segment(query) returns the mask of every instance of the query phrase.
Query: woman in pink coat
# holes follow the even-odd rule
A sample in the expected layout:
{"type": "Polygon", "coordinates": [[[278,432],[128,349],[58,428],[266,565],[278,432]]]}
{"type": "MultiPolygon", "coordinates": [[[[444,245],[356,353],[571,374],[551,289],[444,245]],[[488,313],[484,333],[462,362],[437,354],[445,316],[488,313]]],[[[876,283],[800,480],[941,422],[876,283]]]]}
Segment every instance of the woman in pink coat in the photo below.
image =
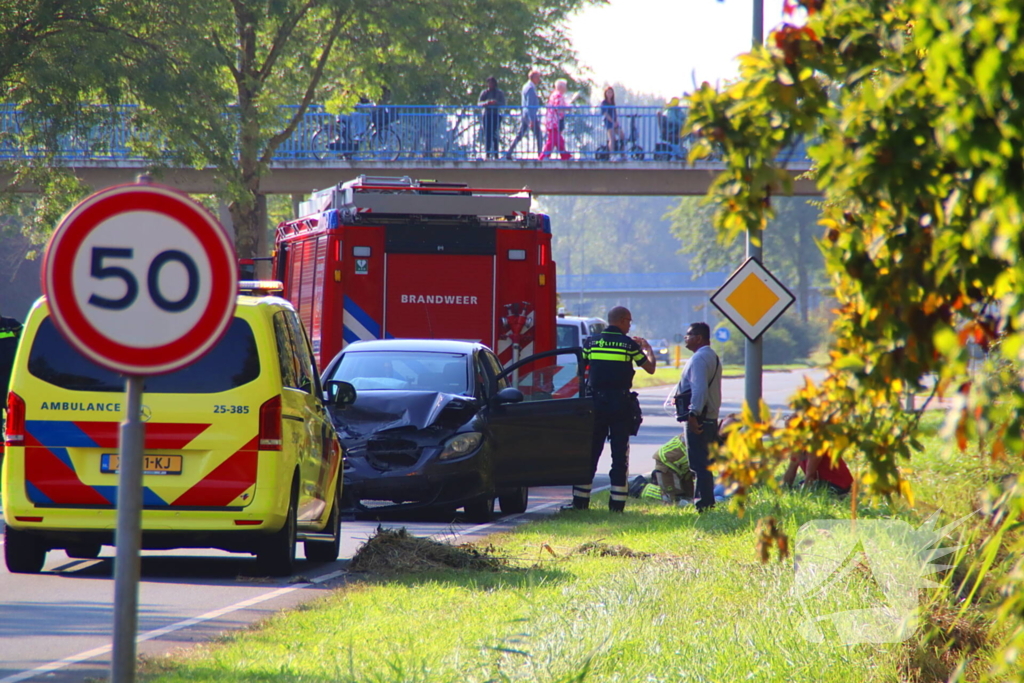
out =
{"type": "Polygon", "coordinates": [[[544,147],[539,156],[539,160],[545,160],[553,149],[557,148],[561,155],[561,160],[567,160],[572,157],[565,149],[565,144],[561,129],[561,124],[566,114],[567,101],[565,95],[567,88],[567,80],[560,79],[555,82],[555,87],[548,99],[545,117],[546,141],[544,147]]]}

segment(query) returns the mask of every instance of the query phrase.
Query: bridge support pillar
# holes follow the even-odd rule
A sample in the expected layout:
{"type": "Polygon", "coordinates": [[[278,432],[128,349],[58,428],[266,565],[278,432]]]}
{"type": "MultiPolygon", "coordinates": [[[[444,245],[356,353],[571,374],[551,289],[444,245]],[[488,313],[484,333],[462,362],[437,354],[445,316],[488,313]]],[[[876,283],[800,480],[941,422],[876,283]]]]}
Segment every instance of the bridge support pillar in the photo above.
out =
{"type": "Polygon", "coordinates": [[[224,200],[218,200],[218,219],[227,231],[233,243],[235,239],[235,232],[231,215],[228,205],[224,200]]]}

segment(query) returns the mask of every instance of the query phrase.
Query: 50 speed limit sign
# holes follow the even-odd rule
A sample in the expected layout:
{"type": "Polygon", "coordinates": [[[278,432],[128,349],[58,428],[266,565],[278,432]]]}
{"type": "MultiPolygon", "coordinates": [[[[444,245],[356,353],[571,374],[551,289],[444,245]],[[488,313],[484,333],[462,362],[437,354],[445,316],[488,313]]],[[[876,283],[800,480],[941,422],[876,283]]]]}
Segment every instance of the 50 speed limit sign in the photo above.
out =
{"type": "Polygon", "coordinates": [[[48,244],[43,263],[43,289],[56,325],[75,347],[98,364],[127,375],[149,375],[169,372],[187,365],[208,351],[221,338],[234,313],[237,291],[237,260],[232,243],[221,226],[205,208],[177,191],[151,183],[113,187],[94,194],[76,206],[61,222],[48,244]]]}

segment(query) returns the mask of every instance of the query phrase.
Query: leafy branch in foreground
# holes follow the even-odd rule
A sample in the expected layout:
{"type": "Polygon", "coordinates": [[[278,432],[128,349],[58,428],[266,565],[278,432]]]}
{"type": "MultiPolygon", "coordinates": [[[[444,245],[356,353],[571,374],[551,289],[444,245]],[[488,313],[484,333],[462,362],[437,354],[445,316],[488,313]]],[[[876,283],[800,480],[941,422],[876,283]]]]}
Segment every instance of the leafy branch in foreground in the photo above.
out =
{"type": "Polygon", "coordinates": [[[998,47],[1015,45],[1023,18],[1021,5],[1007,0],[983,0],[967,6],[953,0],[834,0],[827,2],[800,2],[809,15],[805,27],[786,23],[769,37],[768,46],[742,57],[742,79],[719,92],[706,84],[691,96],[691,127],[701,140],[693,155],[708,154],[712,145],[723,151],[727,167],[708,193],[717,228],[730,239],[747,228],[762,229],[772,211],[771,195],[786,190],[791,179],[775,159],[798,139],[807,139],[817,182],[825,197],[821,244],[838,305],[828,377],[799,391],[785,424],[775,427],[766,411],[746,411],[743,428],[729,433],[725,473],[743,490],[757,482],[771,481],[772,467],[793,451],[843,456],[858,466],[862,481],[875,495],[913,497],[901,468],[918,446],[913,438],[916,416],[904,413],[901,403],[907,392],[922,392],[926,375],[936,375],[938,394],[955,398],[947,435],[962,448],[975,439],[994,458],[1021,451],[1024,401],[1018,364],[1024,339],[1024,300],[1021,296],[1024,201],[1023,113],[1017,103],[1024,97],[1024,50],[998,47]],[[996,372],[968,373],[973,344],[1006,362],[996,372]]]}

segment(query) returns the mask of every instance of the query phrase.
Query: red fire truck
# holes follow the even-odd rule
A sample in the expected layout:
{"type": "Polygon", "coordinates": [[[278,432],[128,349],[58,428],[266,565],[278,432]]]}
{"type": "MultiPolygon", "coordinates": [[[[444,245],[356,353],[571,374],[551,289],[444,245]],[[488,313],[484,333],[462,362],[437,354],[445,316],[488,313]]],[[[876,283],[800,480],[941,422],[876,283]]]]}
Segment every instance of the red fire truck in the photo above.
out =
{"type": "Polygon", "coordinates": [[[530,212],[530,190],[485,189],[399,177],[361,177],[314,193],[299,207],[301,217],[278,225],[276,236],[275,277],[284,283],[284,296],[294,302],[308,331],[321,368],[348,343],[359,340],[395,338],[436,338],[481,341],[496,351],[504,365],[520,357],[555,349],[556,286],[548,215],[530,212]]]}

